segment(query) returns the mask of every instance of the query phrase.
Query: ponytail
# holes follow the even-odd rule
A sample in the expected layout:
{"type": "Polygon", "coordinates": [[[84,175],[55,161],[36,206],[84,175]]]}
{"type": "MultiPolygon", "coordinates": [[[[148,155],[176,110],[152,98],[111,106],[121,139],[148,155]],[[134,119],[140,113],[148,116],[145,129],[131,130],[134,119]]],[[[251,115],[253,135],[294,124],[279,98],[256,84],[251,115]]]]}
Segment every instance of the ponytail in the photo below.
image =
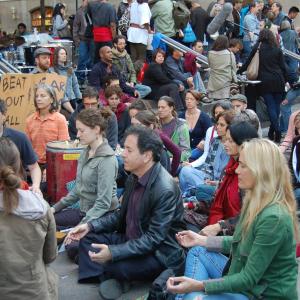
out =
{"type": "Polygon", "coordinates": [[[19,200],[19,196],[17,190],[20,187],[21,183],[21,178],[15,173],[11,167],[7,166],[3,166],[0,170],[0,188],[3,192],[3,206],[5,214],[9,214],[18,206],[19,200]]]}
{"type": "Polygon", "coordinates": [[[107,120],[111,117],[113,113],[109,106],[104,106],[106,107],[100,107],[99,110],[101,113],[102,117],[106,120],[107,120]]]}

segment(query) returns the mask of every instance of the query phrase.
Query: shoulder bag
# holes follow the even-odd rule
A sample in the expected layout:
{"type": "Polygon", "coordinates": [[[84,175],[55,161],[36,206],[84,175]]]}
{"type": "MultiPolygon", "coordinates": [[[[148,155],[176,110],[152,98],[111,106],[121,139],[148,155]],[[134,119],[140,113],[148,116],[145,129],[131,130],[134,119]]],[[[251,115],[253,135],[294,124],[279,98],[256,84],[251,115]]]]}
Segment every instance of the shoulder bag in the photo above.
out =
{"type": "Polygon", "coordinates": [[[246,76],[248,80],[256,80],[258,78],[259,62],[259,51],[261,43],[259,45],[256,52],[253,57],[248,67],[247,68],[246,72],[246,76]]]}
{"type": "Polygon", "coordinates": [[[230,61],[231,67],[230,65],[231,71],[231,75],[230,92],[230,96],[232,96],[240,93],[240,87],[237,81],[236,80],[236,76],[234,74],[232,63],[233,62],[232,59],[232,54],[234,55],[229,49],[230,55],[230,61]]]}
{"type": "Polygon", "coordinates": [[[59,30],[57,30],[59,38],[63,39],[64,38],[72,38],[71,32],[69,28],[69,25],[66,25],[63,29],[59,30]]]}

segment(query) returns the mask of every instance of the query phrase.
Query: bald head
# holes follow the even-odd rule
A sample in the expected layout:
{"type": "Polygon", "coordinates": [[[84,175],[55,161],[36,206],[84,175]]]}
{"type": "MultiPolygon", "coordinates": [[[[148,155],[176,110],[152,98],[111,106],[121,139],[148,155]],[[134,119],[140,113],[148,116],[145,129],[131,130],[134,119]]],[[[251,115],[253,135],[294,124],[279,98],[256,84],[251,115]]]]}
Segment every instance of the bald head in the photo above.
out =
{"type": "Polygon", "coordinates": [[[112,62],[112,51],[110,47],[108,46],[104,46],[100,48],[99,53],[100,54],[100,58],[103,62],[110,63],[112,62]]]}

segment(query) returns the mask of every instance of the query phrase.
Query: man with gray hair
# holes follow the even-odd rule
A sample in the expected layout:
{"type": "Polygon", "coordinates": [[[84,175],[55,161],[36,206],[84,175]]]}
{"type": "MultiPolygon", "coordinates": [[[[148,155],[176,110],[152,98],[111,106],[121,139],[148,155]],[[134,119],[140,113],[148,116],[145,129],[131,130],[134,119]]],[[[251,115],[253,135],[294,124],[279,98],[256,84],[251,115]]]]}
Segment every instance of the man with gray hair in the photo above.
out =
{"type": "Polygon", "coordinates": [[[261,125],[259,119],[257,115],[254,110],[248,109],[247,108],[247,98],[245,95],[241,94],[236,94],[230,98],[233,107],[236,112],[239,112],[234,119],[234,121],[247,121],[253,125],[257,130],[259,138],[260,137],[262,137],[262,130],[261,125]]]}

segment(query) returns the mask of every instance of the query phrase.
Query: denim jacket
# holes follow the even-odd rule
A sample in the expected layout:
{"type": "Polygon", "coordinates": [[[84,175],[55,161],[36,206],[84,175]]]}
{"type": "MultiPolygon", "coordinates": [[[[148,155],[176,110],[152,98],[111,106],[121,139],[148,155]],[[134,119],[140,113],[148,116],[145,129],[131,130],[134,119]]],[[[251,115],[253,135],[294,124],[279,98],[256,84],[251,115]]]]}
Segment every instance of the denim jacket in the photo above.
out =
{"type": "Polygon", "coordinates": [[[82,97],[82,95],[80,91],[78,81],[76,76],[73,70],[72,70],[71,74],[68,74],[68,70],[70,69],[70,66],[65,66],[57,65],[59,66],[55,67],[55,71],[60,75],[66,76],[67,78],[65,94],[63,99],[62,102],[63,103],[67,102],[71,100],[77,99],[81,99],[82,97]]]}
{"type": "MultiPolygon", "coordinates": [[[[256,15],[252,14],[253,13],[249,13],[245,16],[244,21],[244,27],[251,31],[253,33],[259,34],[259,29],[260,23],[256,15]]],[[[244,32],[244,36],[243,41],[250,41],[253,46],[259,37],[255,35],[253,35],[253,38],[251,38],[249,32],[245,30],[244,32]]]]}

